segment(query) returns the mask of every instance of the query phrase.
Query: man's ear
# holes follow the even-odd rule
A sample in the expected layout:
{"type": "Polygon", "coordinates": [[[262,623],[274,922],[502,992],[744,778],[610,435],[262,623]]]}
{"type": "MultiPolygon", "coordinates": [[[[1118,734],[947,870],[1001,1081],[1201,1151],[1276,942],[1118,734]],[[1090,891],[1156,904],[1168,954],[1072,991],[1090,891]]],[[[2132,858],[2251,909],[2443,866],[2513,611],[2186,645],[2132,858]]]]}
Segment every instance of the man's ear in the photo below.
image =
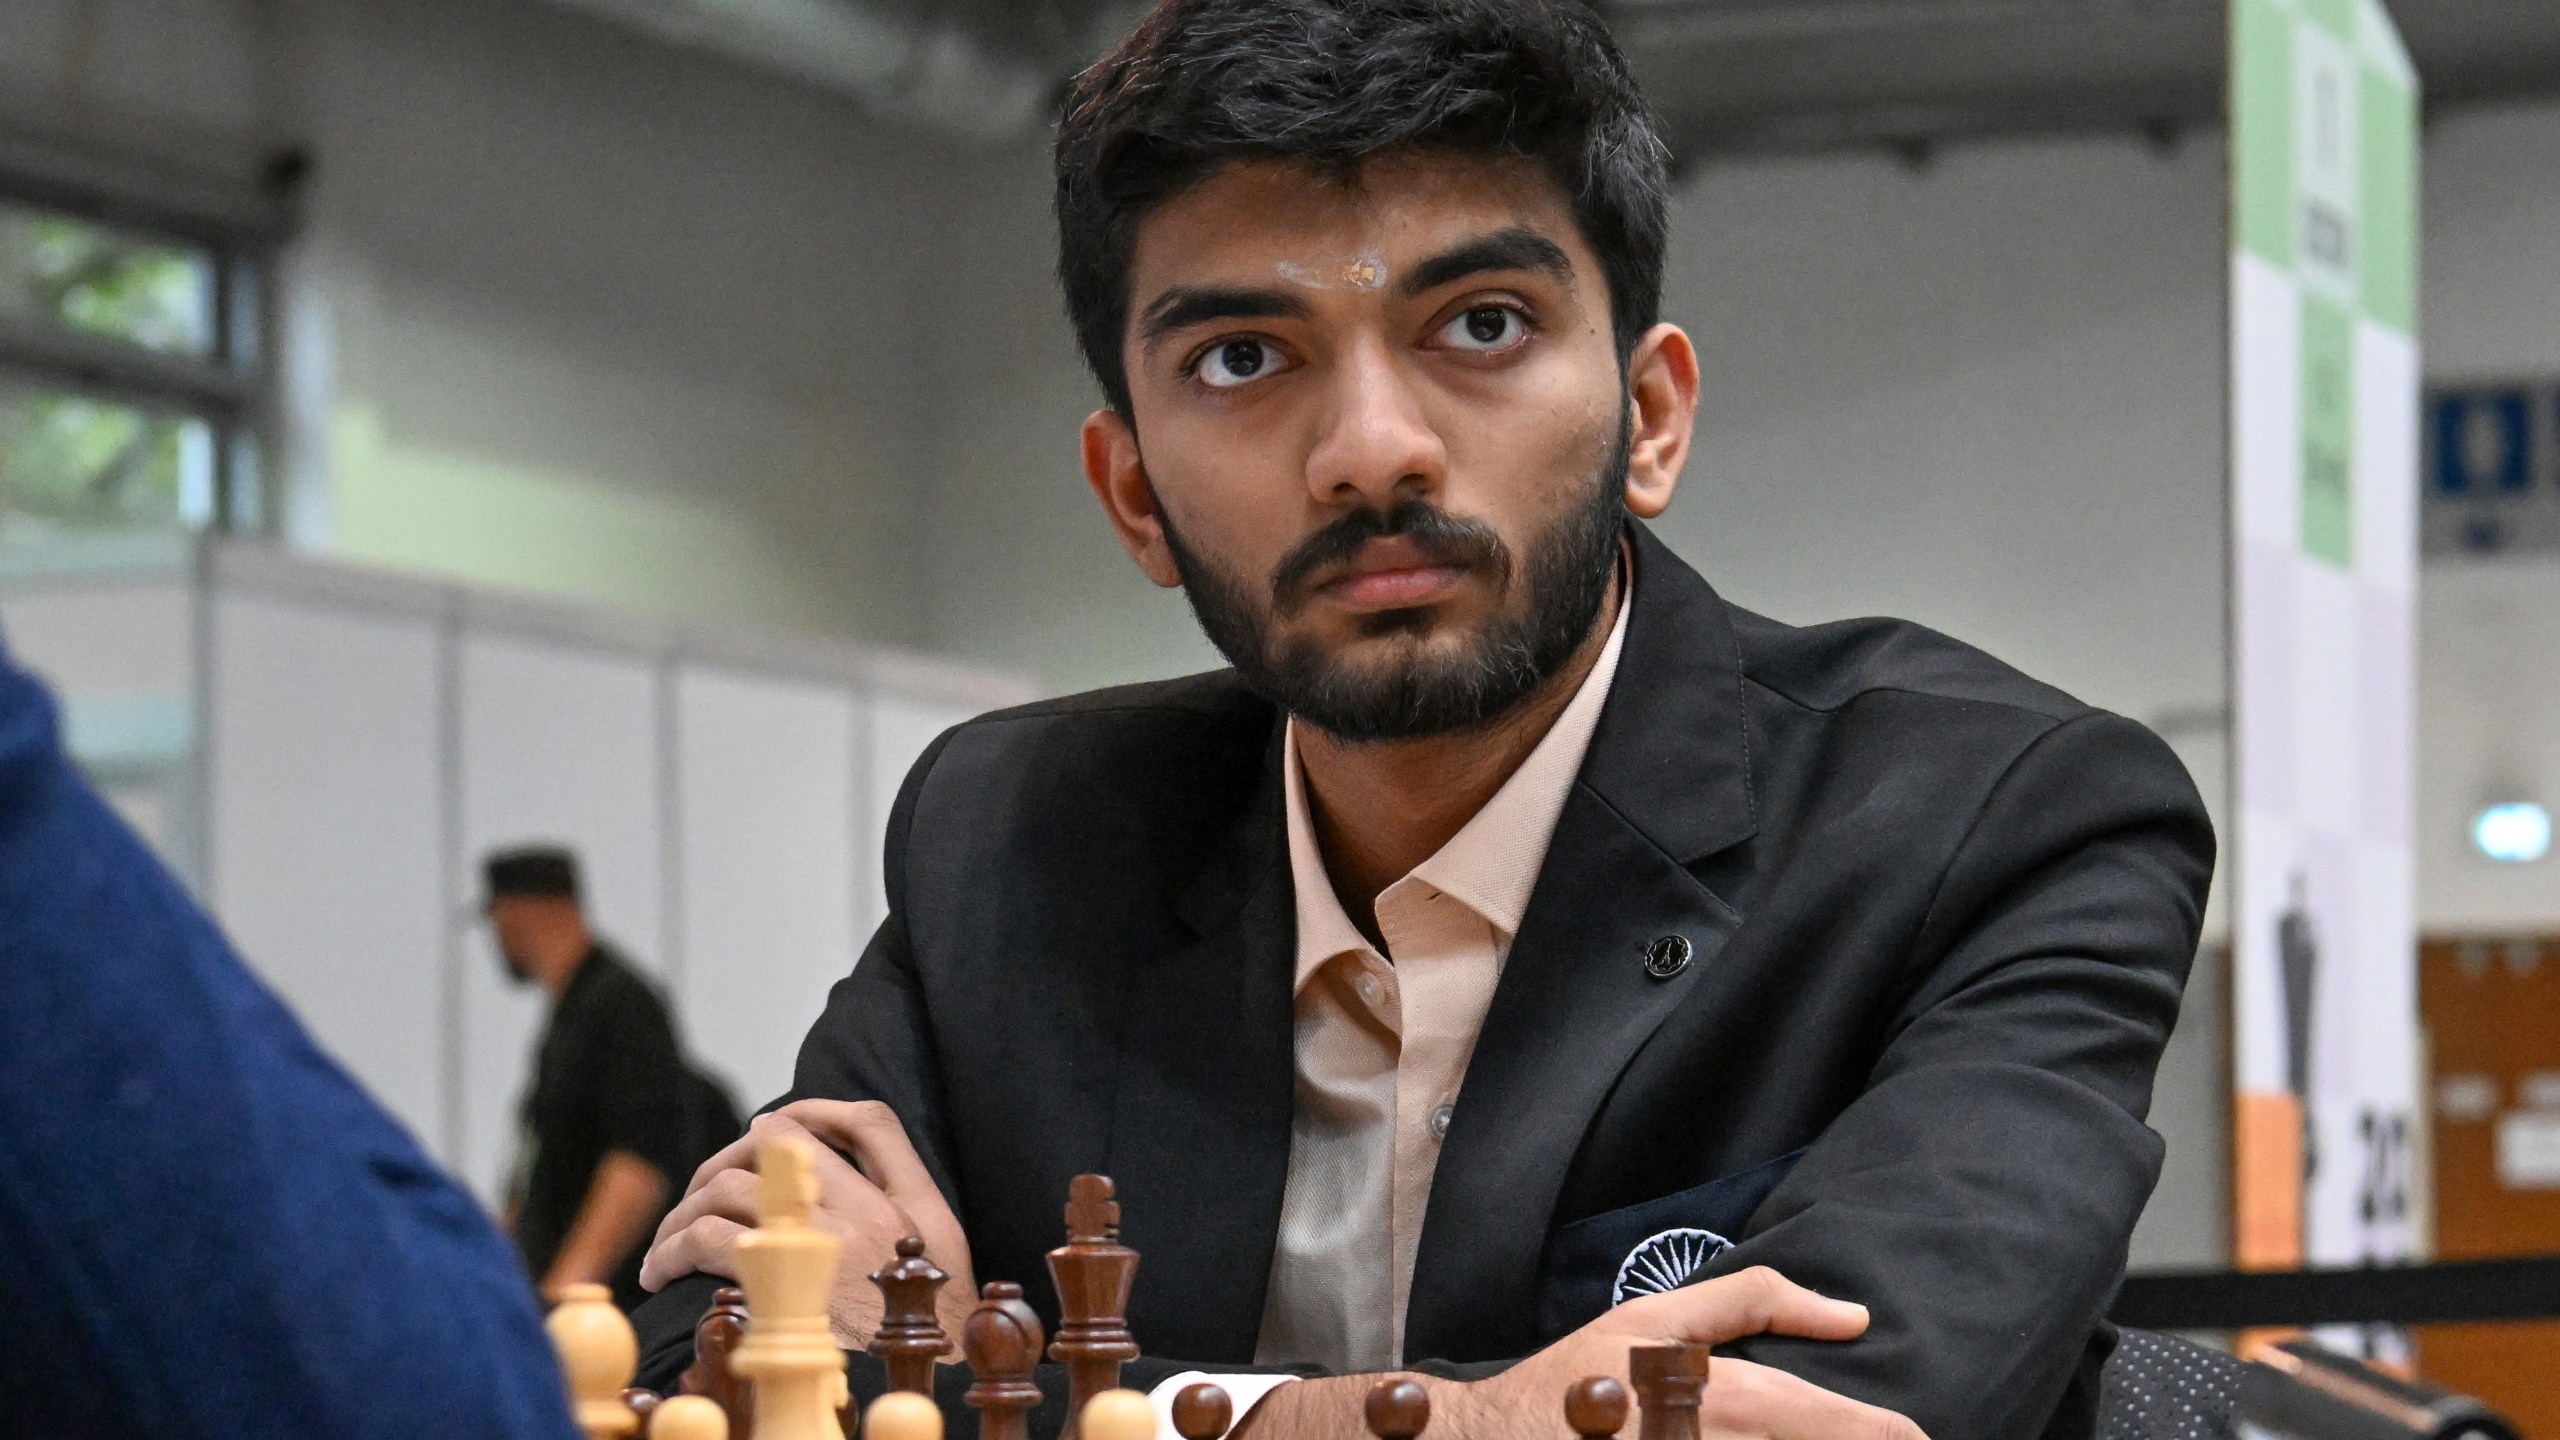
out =
{"type": "Polygon", "coordinates": [[[1182,581],[1167,543],[1155,495],[1147,477],[1132,426],[1116,411],[1108,407],[1094,411],[1083,423],[1081,438],[1082,462],[1086,480],[1103,507],[1118,538],[1148,578],[1161,587],[1176,588],[1182,581]]]}
{"type": "Polygon", "coordinates": [[[1699,373],[1695,351],[1686,333],[1673,324],[1660,323],[1643,335],[1630,356],[1627,373],[1631,400],[1631,430],[1626,495],[1627,508],[1641,519],[1654,519],[1671,504],[1690,445],[1698,401],[1699,373]]]}

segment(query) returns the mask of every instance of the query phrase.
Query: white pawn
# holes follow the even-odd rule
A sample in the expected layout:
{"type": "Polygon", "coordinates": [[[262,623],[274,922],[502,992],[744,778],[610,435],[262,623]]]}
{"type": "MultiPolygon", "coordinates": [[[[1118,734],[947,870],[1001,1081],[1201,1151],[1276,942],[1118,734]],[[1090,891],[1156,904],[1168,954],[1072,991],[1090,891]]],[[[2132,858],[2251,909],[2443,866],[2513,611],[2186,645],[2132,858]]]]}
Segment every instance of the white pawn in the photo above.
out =
{"type": "Polygon", "coordinates": [[[1157,1433],[1158,1419],[1154,1406],[1146,1395],[1132,1389],[1120,1388],[1100,1392],[1088,1403],[1082,1415],[1078,1432],[1080,1440],[1152,1440],[1157,1433]]]}
{"type": "Polygon", "coordinates": [[[729,1440],[728,1416],[717,1404],[705,1397],[694,1395],[671,1396],[659,1405],[651,1416],[647,1440],[729,1440]]]}
{"type": "Polygon", "coordinates": [[[636,1372],[638,1354],[636,1334],[603,1285],[579,1284],[565,1287],[561,1301],[546,1318],[545,1327],[564,1371],[576,1423],[589,1440],[619,1440],[640,1428],[638,1418],[621,1396],[636,1372]]]}
{"type": "Polygon", "coordinates": [[[883,1395],[868,1407],[862,1422],[862,1440],[943,1440],[943,1419],[938,1408],[928,1397],[910,1392],[894,1391],[883,1395]]]}

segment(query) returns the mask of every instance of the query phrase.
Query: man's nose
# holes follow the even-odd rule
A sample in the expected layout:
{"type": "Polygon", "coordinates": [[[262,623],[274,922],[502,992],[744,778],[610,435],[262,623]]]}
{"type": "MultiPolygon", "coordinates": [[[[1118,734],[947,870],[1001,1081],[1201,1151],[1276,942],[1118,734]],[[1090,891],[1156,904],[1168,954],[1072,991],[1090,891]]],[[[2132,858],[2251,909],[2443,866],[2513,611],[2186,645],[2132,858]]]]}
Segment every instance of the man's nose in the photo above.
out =
{"type": "Polygon", "coordinates": [[[1405,499],[1433,494],[1446,482],[1447,447],[1417,399],[1414,377],[1401,368],[1383,343],[1350,346],[1333,370],[1323,430],[1308,456],[1306,479],[1313,497],[1324,507],[1354,505],[1383,510],[1405,499]]]}

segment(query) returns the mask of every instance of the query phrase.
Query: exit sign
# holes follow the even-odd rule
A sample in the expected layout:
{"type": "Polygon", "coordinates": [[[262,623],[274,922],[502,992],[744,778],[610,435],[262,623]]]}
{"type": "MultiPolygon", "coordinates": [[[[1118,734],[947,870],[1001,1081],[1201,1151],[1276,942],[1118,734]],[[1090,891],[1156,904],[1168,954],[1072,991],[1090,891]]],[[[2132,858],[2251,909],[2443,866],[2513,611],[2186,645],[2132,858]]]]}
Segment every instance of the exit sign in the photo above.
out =
{"type": "Polygon", "coordinates": [[[2428,392],[2425,408],[2421,520],[2424,552],[2430,555],[2489,554],[2560,550],[2560,381],[2437,387],[2428,392]]]}

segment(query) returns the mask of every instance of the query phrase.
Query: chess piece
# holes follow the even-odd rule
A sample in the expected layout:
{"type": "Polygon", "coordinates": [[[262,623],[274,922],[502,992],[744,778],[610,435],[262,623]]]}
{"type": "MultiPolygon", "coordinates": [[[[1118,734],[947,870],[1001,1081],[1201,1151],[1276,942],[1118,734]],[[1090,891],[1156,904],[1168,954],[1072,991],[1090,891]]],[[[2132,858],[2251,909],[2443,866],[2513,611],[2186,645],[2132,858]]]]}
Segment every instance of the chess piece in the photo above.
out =
{"type": "Polygon", "coordinates": [[[746,1337],[730,1357],[730,1368],[753,1385],[755,1440],[844,1440],[837,1412],[848,1396],[843,1357],[833,1338],[827,1306],[842,1242],[807,1223],[816,1198],[813,1153],[807,1143],[793,1138],[764,1139],[759,1148],[758,1226],[737,1240],[737,1261],[748,1299],[750,1319],[746,1337]]]}
{"type": "Polygon", "coordinates": [[[1566,1392],[1564,1411],[1568,1426],[1582,1440],[1612,1440],[1624,1426],[1629,1410],[1630,1400],[1626,1387],[1613,1377],[1602,1375],[1587,1377],[1571,1385],[1566,1392]]]}
{"type": "Polygon", "coordinates": [[[1215,1384],[1203,1382],[1187,1386],[1175,1396],[1171,1409],[1172,1426],[1184,1440],[1222,1440],[1233,1423],[1232,1401],[1226,1391],[1215,1384]]]}
{"type": "Polygon", "coordinates": [[[663,1403],[663,1398],[654,1392],[641,1387],[631,1387],[621,1391],[621,1399],[631,1412],[637,1424],[636,1434],[649,1434],[654,1414],[663,1403]]]}
{"type": "Polygon", "coordinates": [[[578,1284],[565,1287],[561,1301],[546,1318],[545,1327],[566,1378],[576,1423],[589,1440],[614,1440],[635,1433],[640,1422],[622,1396],[636,1372],[638,1356],[637,1336],[604,1285],[578,1284]]]}
{"type": "Polygon", "coordinates": [[[1076,1417],[1077,1432],[1087,1440],[1154,1440],[1157,1420],[1153,1406],[1146,1395],[1130,1389],[1112,1388],[1097,1394],[1076,1417]]]}
{"type": "Polygon", "coordinates": [[[1094,1397],[1118,1385],[1120,1366],[1141,1353],[1126,1323],[1125,1314],[1140,1256],[1118,1241],[1119,1208],[1111,1179],[1094,1173],[1074,1176],[1065,1210],[1067,1244],[1048,1253],[1047,1262],[1060,1302],[1061,1327],[1047,1354],[1069,1372],[1069,1421],[1061,1440],[1075,1440],[1082,1416],[1094,1397]]]}
{"type": "Polygon", "coordinates": [[[895,1259],[869,1276],[883,1298],[883,1321],[865,1349],[885,1363],[890,1390],[930,1395],[934,1362],[953,1348],[938,1319],[937,1300],[940,1289],[951,1278],[926,1256],[922,1237],[909,1236],[897,1241],[895,1259]]]}
{"type": "Polygon", "coordinates": [[[727,1440],[732,1432],[728,1416],[715,1402],[703,1396],[679,1395],[660,1401],[646,1429],[648,1440],[727,1440]]]}
{"type": "Polygon", "coordinates": [[[892,1390],[871,1403],[862,1422],[862,1440],[942,1440],[944,1429],[941,1412],[929,1398],[918,1393],[892,1390]]]}
{"type": "Polygon", "coordinates": [[[1638,1440],[1699,1440],[1699,1406],[1709,1376],[1710,1347],[1703,1345],[1634,1346],[1629,1353],[1632,1388],[1641,1410],[1638,1440]]]}
{"type": "MultiPolygon", "coordinates": [[[[1021,1298],[1021,1286],[1008,1282],[987,1282],[982,1288],[982,1301],[963,1326],[962,1351],[977,1378],[965,1395],[966,1404],[981,1411],[980,1440],[1028,1440],[1027,1412],[1043,1398],[1033,1379],[1042,1350],[1043,1330],[1037,1315],[1021,1298]]],[[[761,1434],[755,1440],[770,1440],[761,1434]]]]}
{"type": "Polygon", "coordinates": [[[1364,1420],[1371,1434],[1381,1440],[1412,1440],[1427,1428],[1431,1408],[1428,1393],[1418,1382],[1407,1378],[1388,1377],[1373,1386],[1364,1403],[1364,1420]]]}
{"type": "Polygon", "coordinates": [[[732,1357],[746,1336],[748,1320],[745,1291],[732,1287],[716,1289],[712,1307],[696,1326],[694,1362],[679,1379],[682,1393],[709,1399],[724,1412],[730,1433],[744,1440],[753,1433],[753,1389],[731,1368],[732,1357]]]}

